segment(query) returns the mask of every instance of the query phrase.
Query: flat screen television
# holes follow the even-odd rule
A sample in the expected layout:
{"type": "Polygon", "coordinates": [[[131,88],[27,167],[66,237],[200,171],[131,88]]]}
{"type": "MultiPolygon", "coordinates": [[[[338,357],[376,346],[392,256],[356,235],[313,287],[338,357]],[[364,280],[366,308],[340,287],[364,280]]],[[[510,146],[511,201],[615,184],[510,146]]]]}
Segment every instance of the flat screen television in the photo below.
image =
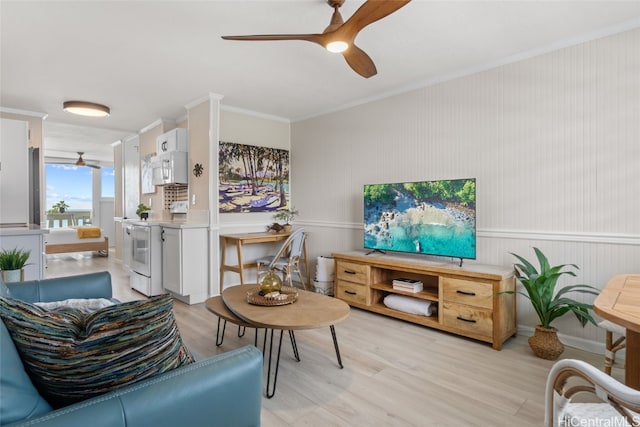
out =
{"type": "Polygon", "coordinates": [[[476,259],[476,190],[475,179],[462,179],[398,183],[368,184],[364,186],[364,248],[373,251],[392,251],[449,257],[463,259],[476,259]]]}

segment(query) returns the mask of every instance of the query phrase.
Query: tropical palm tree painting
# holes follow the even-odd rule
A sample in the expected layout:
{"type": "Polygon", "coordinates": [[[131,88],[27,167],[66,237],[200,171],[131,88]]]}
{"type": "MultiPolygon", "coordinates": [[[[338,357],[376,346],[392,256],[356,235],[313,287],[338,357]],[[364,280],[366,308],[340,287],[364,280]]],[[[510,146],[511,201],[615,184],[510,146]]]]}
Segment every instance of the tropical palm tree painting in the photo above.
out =
{"type": "Polygon", "coordinates": [[[226,142],[219,142],[219,213],[244,212],[265,212],[288,209],[289,203],[289,150],[278,149],[226,142]]]}

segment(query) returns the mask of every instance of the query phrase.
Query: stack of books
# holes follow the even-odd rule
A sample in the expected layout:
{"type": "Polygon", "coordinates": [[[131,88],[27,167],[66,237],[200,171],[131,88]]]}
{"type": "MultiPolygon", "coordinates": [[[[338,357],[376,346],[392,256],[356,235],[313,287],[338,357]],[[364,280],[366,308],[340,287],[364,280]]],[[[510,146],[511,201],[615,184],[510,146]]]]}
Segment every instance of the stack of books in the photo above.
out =
{"type": "Polygon", "coordinates": [[[412,279],[404,278],[398,278],[393,280],[392,284],[394,290],[398,290],[415,293],[419,292],[423,290],[423,284],[421,281],[412,279]]]}

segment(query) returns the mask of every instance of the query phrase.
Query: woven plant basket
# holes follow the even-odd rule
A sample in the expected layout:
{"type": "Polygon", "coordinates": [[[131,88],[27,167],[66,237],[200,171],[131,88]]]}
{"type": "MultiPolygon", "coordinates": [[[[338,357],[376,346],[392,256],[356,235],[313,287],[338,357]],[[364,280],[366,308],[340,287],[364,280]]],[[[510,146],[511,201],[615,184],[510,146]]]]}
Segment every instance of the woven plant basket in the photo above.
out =
{"type": "Polygon", "coordinates": [[[553,327],[547,328],[537,325],[533,336],[531,336],[528,340],[530,347],[536,356],[548,360],[556,360],[564,352],[564,346],[560,341],[557,335],[557,329],[553,327]]]}

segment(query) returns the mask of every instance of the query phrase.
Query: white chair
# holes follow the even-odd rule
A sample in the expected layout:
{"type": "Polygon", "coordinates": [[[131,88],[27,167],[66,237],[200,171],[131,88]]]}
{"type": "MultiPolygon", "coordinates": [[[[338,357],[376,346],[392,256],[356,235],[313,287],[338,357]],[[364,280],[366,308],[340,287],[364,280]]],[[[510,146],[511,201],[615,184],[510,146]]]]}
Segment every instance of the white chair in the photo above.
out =
{"type": "Polygon", "coordinates": [[[640,422],[640,392],[623,384],[595,367],[583,361],[571,359],[563,359],[554,364],[547,378],[545,398],[545,426],[549,427],[564,426],[637,426],[640,422]],[[598,398],[582,399],[586,402],[576,402],[576,394],[587,392],[598,398]]]}
{"type": "Polygon", "coordinates": [[[305,290],[307,289],[307,284],[300,270],[300,259],[302,258],[306,236],[303,228],[296,228],[285,241],[275,255],[263,257],[257,260],[257,271],[259,278],[264,265],[267,270],[274,269],[283,272],[283,279],[288,281],[289,286],[293,287],[292,276],[294,272],[298,275],[300,282],[305,290]]]}
{"type": "Polygon", "coordinates": [[[598,323],[598,326],[606,330],[606,342],[604,371],[608,374],[611,374],[612,367],[615,362],[616,352],[626,347],[625,341],[626,329],[619,325],[609,321],[605,320],[598,323]],[[613,334],[620,335],[614,342],[613,338],[613,334]]]}

